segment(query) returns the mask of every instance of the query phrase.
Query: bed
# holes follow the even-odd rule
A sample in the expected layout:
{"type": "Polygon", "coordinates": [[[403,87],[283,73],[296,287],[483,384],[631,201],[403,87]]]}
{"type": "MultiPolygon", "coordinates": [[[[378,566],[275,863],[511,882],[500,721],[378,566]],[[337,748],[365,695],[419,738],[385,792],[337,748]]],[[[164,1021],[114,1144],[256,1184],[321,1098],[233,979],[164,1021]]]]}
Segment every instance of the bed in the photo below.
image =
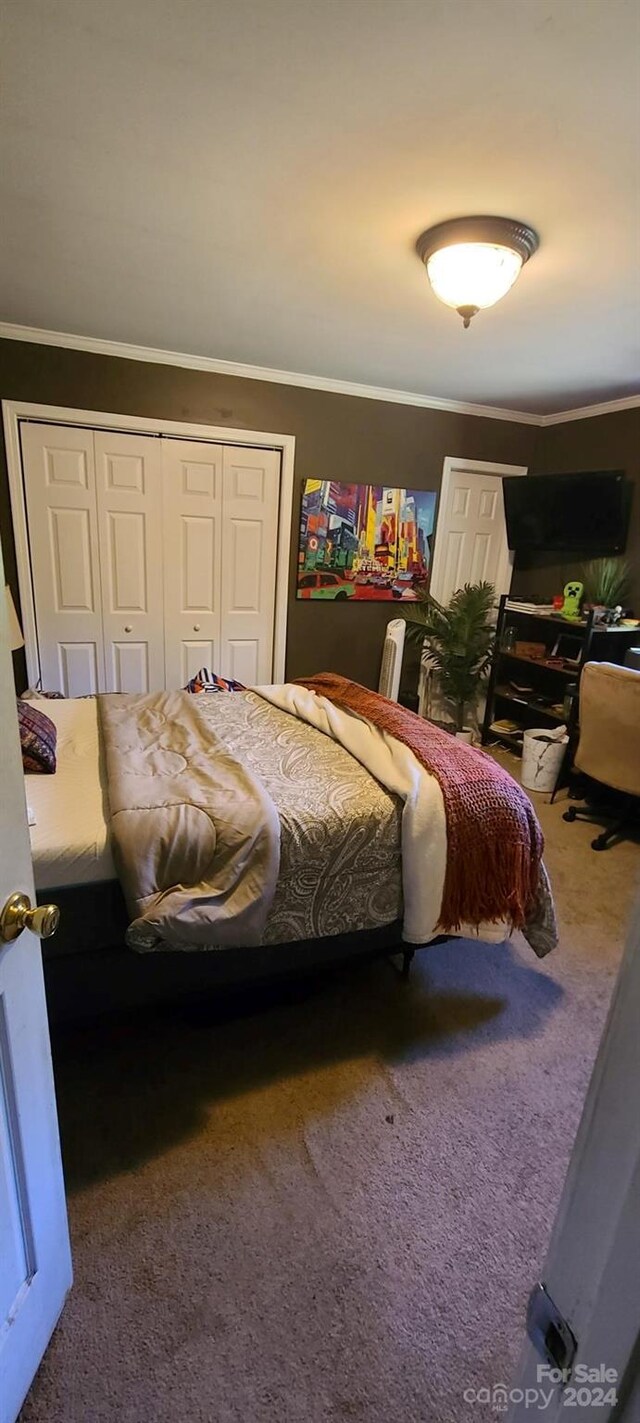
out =
{"type": "Polygon", "coordinates": [[[110,846],[108,827],[108,801],[104,760],[100,750],[97,699],[42,700],[36,703],[57,726],[57,768],[54,775],[30,774],[25,776],[26,799],[32,822],[29,828],[36,886],[39,892],[56,890],[62,886],[90,885],[115,881],[117,877],[110,846]]]}
{"type": "MultiPolygon", "coordinates": [[[[406,968],[417,944],[443,937],[437,931],[406,935],[406,796],[394,792],[365,767],[358,747],[341,743],[317,723],[317,697],[311,718],[291,712],[287,689],[263,689],[196,697],[178,693],[159,694],[160,700],[110,697],[40,703],[58,727],[56,775],[25,776],[37,898],[59,902],[63,918],[58,935],[43,947],[51,1009],[56,1017],[162,996],[167,992],[247,978],[358,952],[400,951],[406,968]],[[214,773],[208,797],[226,810],[216,822],[214,841],[243,814],[249,828],[239,836],[242,873],[236,877],[249,904],[209,932],[212,899],[200,865],[193,873],[199,895],[184,895],[185,865],[156,864],[156,845],[164,842],[170,857],[182,835],[191,857],[195,830],[182,824],[203,790],[190,784],[176,809],[174,766],[189,759],[191,776],[214,773]],[[256,824],[272,819],[277,843],[276,868],[269,894],[246,888],[245,845],[256,824]],[[146,894],[144,844],[148,825],[152,872],[161,876],[161,893],[146,894]],[[162,813],[180,817],[157,826],[157,806],[139,802],[141,784],[148,800],[165,802],[162,813]],[[164,912],[174,880],[182,894],[172,915],[164,912]],[[242,779],[230,789],[224,776],[229,765],[242,779]],[[268,902],[267,911],[254,918],[255,900],[268,902]],[[185,748],[200,737],[197,756],[185,748]],[[130,826],[130,851],[122,827],[130,826]],[[132,879],[132,862],[143,860],[132,879]]],[[[498,942],[509,932],[502,922],[458,929],[498,942]]],[[[237,899],[235,886],[214,905],[216,911],[237,899]]],[[[426,778],[428,794],[433,796],[433,778],[426,778]]],[[[196,827],[205,819],[199,806],[196,827]]],[[[234,857],[226,847],[225,866],[234,857]]],[[[351,736],[354,718],[345,723],[351,736]]]]}

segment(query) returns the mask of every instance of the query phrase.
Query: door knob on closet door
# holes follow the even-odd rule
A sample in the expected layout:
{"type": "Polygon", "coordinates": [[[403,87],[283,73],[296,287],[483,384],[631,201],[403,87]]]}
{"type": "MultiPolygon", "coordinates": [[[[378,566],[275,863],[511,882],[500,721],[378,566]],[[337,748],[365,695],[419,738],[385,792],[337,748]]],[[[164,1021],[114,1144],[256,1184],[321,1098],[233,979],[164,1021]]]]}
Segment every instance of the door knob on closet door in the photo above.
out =
{"type": "Polygon", "coordinates": [[[130,633],[132,630],[132,625],[128,624],[124,626],[124,629],[125,633],[130,633]]]}
{"type": "Polygon", "coordinates": [[[194,623],[193,628],[194,632],[199,632],[200,630],[200,626],[202,626],[198,623],[194,623]]]}
{"type": "Polygon", "coordinates": [[[59,925],[60,913],[58,906],[51,904],[33,908],[27,895],[16,891],[6,902],[0,914],[0,941],[10,942],[17,938],[23,929],[28,928],[39,938],[49,938],[55,933],[59,925]]]}

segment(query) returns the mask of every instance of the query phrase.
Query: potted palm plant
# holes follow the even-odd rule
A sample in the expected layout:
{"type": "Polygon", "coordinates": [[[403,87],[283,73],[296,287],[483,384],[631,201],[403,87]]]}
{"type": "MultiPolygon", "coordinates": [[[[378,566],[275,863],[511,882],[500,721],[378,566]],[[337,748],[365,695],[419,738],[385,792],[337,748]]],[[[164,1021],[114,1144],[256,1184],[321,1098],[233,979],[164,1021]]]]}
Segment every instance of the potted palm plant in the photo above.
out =
{"type": "Polygon", "coordinates": [[[489,581],[466,585],[455,592],[446,607],[439,604],[424,586],[416,589],[417,602],[401,609],[407,622],[406,634],[409,640],[419,643],[438,679],[443,696],[452,709],[456,735],[470,742],[473,736],[473,727],[468,724],[468,719],[475,711],[482,686],[487,680],[495,643],[495,589],[489,581]]]}

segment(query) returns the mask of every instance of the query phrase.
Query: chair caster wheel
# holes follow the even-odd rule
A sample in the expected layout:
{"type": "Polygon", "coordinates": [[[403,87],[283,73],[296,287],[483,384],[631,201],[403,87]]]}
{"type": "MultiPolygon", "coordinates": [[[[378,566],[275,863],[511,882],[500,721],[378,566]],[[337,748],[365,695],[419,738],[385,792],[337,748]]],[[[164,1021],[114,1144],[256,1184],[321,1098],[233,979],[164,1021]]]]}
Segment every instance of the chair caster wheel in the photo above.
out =
{"type": "Polygon", "coordinates": [[[567,822],[571,823],[575,821],[577,817],[577,811],[575,807],[570,807],[564,812],[563,816],[563,820],[567,822]]]}
{"type": "Polygon", "coordinates": [[[603,851],[608,847],[605,835],[599,836],[591,842],[591,848],[596,851],[603,851]]]}

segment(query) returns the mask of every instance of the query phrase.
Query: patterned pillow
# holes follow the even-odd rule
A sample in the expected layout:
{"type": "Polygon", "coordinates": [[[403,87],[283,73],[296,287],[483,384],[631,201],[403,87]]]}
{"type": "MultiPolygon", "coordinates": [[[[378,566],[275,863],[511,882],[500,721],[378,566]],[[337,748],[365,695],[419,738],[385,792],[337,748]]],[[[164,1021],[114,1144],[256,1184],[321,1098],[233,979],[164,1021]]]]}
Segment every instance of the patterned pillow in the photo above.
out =
{"type": "Polygon", "coordinates": [[[56,753],[57,731],[54,722],[33,704],[18,699],[17,704],[23,766],[23,770],[28,773],[54,773],[56,769],[56,753]]]}
{"type": "Polygon", "coordinates": [[[247,689],[241,682],[225,679],[214,674],[207,668],[201,668],[183,689],[192,694],[226,692],[234,692],[247,689]]]}

